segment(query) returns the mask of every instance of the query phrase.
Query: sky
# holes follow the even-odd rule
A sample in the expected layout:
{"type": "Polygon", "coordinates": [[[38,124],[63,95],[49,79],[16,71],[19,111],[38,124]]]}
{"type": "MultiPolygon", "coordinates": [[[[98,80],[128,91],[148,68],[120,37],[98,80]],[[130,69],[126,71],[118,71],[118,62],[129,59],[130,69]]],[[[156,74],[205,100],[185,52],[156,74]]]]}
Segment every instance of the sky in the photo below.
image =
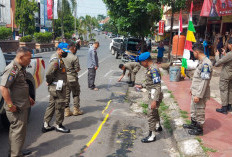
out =
{"type": "Polygon", "coordinates": [[[96,16],[96,18],[98,14],[108,15],[107,14],[107,10],[105,5],[102,0],[77,0],[77,15],[78,17],[88,15],[92,16],[96,16]]]}

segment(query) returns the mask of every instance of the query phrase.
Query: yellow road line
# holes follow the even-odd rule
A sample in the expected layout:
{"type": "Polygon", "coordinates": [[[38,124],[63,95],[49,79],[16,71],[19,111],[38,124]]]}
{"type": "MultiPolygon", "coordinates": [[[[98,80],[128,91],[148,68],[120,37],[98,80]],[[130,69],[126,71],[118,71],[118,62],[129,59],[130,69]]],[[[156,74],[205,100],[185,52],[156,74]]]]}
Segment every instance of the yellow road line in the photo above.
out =
{"type": "Polygon", "coordinates": [[[104,113],[108,108],[110,104],[112,101],[111,99],[109,102],[108,100],[108,103],[104,110],[103,109],[102,114],[104,114],[104,113]]]}
{"type": "Polygon", "coordinates": [[[98,128],[97,130],[91,139],[86,145],[88,148],[92,142],[93,143],[95,139],[96,139],[102,128],[102,127],[107,120],[109,116],[109,114],[107,114],[104,119],[104,120],[98,128]]]}

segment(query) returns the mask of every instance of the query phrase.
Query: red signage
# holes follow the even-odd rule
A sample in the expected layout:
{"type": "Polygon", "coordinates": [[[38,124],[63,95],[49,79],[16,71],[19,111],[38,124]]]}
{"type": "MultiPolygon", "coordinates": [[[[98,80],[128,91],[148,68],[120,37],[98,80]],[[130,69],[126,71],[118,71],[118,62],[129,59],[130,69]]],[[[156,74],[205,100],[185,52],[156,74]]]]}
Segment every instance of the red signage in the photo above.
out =
{"type": "Polygon", "coordinates": [[[232,1],[230,0],[204,0],[203,6],[201,12],[201,16],[214,17],[223,16],[232,15],[232,1]]]}
{"type": "Polygon", "coordinates": [[[164,35],[164,31],[165,27],[164,29],[165,22],[166,21],[163,20],[159,21],[159,28],[158,35],[164,35]]]}
{"type": "Polygon", "coordinates": [[[47,0],[47,13],[48,19],[52,19],[53,17],[52,7],[53,5],[53,0],[47,0]]]}

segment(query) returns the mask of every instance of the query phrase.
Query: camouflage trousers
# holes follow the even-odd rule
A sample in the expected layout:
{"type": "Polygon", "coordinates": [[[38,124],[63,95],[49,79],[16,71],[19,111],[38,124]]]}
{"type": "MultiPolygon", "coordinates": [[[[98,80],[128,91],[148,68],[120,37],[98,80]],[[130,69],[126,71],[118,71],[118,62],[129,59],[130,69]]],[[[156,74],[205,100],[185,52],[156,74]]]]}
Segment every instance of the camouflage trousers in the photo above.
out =
{"type": "Polygon", "coordinates": [[[156,125],[160,123],[160,117],[158,111],[158,107],[159,109],[160,103],[163,101],[161,100],[156,102],[156,107],[157,105],[156,109],[149,109],[148,112],[148,119],[149,131],[155,131],[156,129],[156,125]]]}

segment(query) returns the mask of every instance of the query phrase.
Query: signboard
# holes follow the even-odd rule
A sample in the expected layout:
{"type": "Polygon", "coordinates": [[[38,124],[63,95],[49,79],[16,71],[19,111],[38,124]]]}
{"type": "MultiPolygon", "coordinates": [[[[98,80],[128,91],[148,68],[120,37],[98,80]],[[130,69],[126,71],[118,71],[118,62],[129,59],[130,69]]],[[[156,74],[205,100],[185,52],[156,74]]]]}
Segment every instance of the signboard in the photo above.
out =
{"type": "Polygon", "coordinates": [[[44,2],[45,1],[41,0],[40,5],[40,25],[43,26],[44,26],[45,23],[43,22],[45,21],[44,18],[44,2]]]}
{"type": "Polygon", "coordinates": [[[48,19],[52,19],[53,15],[52,8],[53,4],[53,0],[47,0],[47,13],[48,19]]]}
{"type": "Polygon", "coordinates": [[[204,0],[203,6],[201,12],[201,16],[211,17],[224,16],[232,15],[232,1],[230,0],[204,0]]]}
{"type": "Polygon", "coordinates": [[[164,29],[165,22],[166,21],[163,20],[159,21],[159,28],[158,35],[164,35],[164,31],[165,27],[164,29]]]}

